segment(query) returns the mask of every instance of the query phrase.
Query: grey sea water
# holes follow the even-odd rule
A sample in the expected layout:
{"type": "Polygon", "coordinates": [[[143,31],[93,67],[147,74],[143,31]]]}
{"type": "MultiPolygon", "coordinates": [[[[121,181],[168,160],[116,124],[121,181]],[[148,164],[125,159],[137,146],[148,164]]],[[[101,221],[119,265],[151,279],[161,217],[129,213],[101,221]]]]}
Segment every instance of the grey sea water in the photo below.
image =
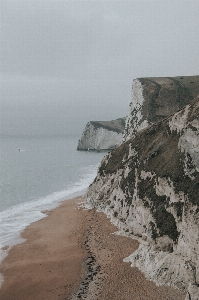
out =
{"type": "Polygon", "coordinates": [[[21,231],[31,223],[46,216],[41,212],[47,209],[51,209],[59,205],[62,200],[69,198],[78,193],[82,193],[86,189],[96,176],[98,166],[101,160],[106,153],[76,151],[78,136],[53,136],[33,137],[29,136],[13,137],[0,137],[0,248],[6,245],[11,245],[16,243],[21,231]]]}

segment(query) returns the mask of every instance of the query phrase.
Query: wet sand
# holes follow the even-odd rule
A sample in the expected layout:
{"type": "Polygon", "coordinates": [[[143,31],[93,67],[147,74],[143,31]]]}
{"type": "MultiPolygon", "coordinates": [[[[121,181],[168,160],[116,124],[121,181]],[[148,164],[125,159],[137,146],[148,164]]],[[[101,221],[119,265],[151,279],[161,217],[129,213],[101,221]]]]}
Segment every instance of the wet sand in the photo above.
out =
{"type": "Polygon", "coordinates": [[[186,297],[182,292],[168,287],[158,287],[152,282],[146,280],[143,274],[136,268],[132,268],[129,263],[124,263],[123,259],[128,256],[138,248],[138,242],[129,238],[113,234],[117,229],[109,221],[103,213],[97,213],[93,208],[92,210],[78,209],[78,203],[82,202],[82,198],[78,197],[64,202],[59,207],[49,212],[47,217],[28,226],[21,236],[27,240],[23,243],[15,246],[9,251],[9,255],[4,259],[0,266],[0,272],[4,277],[4,281],[0,293],[0,300],[55,300],[59,299],[64,300],[86,299],[95,300],[110,300],[114,299],[123,300],[151,300],[182,300],[186,297]]]}

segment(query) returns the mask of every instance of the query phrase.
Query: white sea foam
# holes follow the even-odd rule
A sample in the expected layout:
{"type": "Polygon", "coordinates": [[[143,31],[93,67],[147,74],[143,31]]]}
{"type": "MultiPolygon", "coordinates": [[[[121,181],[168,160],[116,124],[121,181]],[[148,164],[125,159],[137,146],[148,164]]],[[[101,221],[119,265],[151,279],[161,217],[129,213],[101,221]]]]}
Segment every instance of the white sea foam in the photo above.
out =
{"type": "MultiPolygon", "coordinates": [[[[73,185],[68,188],[68,189],[53,193],[45,197],[21,204],[12,207],[0,212],[0,249],[6,245],[11,246],[18,243],[22,242],[22,239],[20,238],[20,234],[29,224],[33,222],[41,219],[47,216],[41,211],[53,209],[59,205],[61,201],[71,198],[74,196],[83,194],[85,190],[93,180],[96,175],[98,165],[92,165],[87,168],[85,168],[85,172],[82,176],[80,180],[73,185]]],[[[1,250],[0,255],[0,262],[5,256],[5,251],[1,250]]]]}

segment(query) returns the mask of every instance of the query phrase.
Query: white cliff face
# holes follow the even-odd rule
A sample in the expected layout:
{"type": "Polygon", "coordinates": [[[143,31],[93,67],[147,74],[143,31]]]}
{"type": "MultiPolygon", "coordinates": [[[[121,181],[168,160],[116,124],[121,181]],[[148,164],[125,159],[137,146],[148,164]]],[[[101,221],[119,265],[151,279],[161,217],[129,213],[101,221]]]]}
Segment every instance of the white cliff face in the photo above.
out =
{"type": "Polygon", "coordinates": [[[154,124],[136,135],[135,138],[130,139],[105,157],[102,162],[95,180],[88,190],[86,196],[86,200],[89,205],[103,211],[118,228],[120,232],[130,237],[138,239],[140,243],[139,249],[124,260],[131,262],[132,266],[138,267],[151,280],[155,281],[158,285],[165,284],[187,291],[186,300],[199,300],[199,294],[199,118],[199,101],[194,104],[188,105],[182,110],[160,123],[154,124]]]}
{"type": "Polygon", "coordinates": [[[142,109],[143,104],[145,100],[143,96],[143,87],[139,79],[135,79],[133,82],[132,89],[132,101],[130,104],[129,111],[128,115],[126,119],[125,130],[124,135],[124,139],[127,140],[136,134],[136,132],[145,128],[149,125],[147,120],[143,118],[142,109]]]}
{"type": "Polygon", "coordinates": [[[119,132],[111,130],[101,127],[97,127],[91,122],[89,122],[86,126],[81,138],[78,143],[78,150],[106,150],[113,149],[119,146],[122,142],[122,132],[119,132]]]}
{"type": "Polygon", "coordinates": [[[196,97],[199,92],[199,76],[194,76],[192,79],[188,77],[180,77],[144,78],[134,79],[132,86],[132,101],[130,104],[128,115],[126,119],[125,131],[124,132],[123,140],[126,141],[135,136],[137,132],[138,132],[146,128],[151,124],[161,121],[166,118],[175,113],[181,109],[186,105],[191,102],[192,99],[196,97]],[[190,82],[195,82],[194,88],[190,86],[190,82]]]}
{"type": "Polygon", "coordinates": [[[178,146],[179,149],[186,155],[184,164],[184,168],[185,174],[194,179],[193,174],[195,171],[199,172],[199,119],[197,118],[189,122],[188,119],[189,112],[190,108],[190,105],[187,105],[183,110],[178,113],[174,115],[169,123],[170,129],[172,131],[177,131],[180,135],[178,146]],[[192,164],[190,164],[190,163],[190,158],[192,162],[192,164]]]}

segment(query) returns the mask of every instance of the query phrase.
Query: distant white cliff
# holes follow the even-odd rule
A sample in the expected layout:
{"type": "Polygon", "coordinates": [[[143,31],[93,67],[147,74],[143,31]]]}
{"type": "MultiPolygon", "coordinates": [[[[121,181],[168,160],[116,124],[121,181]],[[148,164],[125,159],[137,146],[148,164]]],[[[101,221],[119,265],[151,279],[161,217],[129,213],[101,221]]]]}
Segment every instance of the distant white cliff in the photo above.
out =
{"type": "Polygon", "coordinates": [[[119,146],[122,142],[123,133],[124,129],[125,121],[124,117],[119,119],[111,121],[94,121],[88,122],[83,133],[81,138],[78,142],[77,150],[111,150],[119,146]]]}

